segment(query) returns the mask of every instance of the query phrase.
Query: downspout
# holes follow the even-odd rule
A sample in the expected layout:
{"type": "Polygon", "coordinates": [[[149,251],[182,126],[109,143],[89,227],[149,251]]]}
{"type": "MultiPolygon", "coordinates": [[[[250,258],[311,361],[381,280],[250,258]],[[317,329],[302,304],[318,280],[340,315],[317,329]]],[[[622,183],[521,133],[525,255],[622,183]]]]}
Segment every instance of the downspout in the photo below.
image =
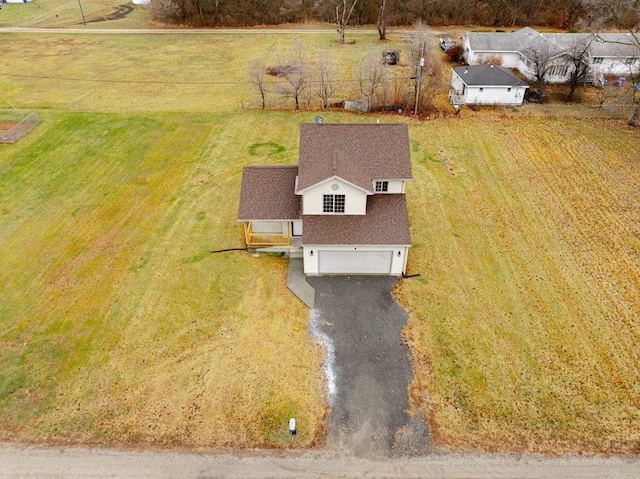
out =
{"type": "Polygon", "coordinates": [[[404,258],[404,262],[403,266],[402,275],[405,276],[406,274],[406,270],[408,258],[408,252],[409,246],[405,246],[404,250],[405,250],[404,258]]]}

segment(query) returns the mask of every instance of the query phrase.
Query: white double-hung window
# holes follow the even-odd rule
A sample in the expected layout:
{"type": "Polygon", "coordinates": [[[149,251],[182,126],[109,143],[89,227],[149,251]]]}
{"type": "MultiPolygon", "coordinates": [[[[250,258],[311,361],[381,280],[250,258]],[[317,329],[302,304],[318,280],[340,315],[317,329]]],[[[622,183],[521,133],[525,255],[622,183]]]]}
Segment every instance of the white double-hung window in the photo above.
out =
{"type": "Polygon", "coordinates": [[[345,213],[345,194],[324,194],[323,197],[323,213],[345,213]]]}

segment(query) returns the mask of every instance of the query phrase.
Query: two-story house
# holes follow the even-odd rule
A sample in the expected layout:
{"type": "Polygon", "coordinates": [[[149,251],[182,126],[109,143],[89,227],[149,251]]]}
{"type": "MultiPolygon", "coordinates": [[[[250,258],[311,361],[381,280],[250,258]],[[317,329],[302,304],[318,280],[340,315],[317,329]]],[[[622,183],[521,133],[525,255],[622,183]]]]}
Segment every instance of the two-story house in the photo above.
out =
{"type": "Polygon", "coordinates": [[[244,223],[245,240],[248,247],[289,252],[292,256],[301,254],[304,259],[304,272],[308,275],[333,274],[377,274],[400,275],[405,274],[410,238],[405,186],[412,178],[407,124],[316,124],[301,124],[299,165],[257,165],[244,167],[243,172],[238,220],[244,223]]]}

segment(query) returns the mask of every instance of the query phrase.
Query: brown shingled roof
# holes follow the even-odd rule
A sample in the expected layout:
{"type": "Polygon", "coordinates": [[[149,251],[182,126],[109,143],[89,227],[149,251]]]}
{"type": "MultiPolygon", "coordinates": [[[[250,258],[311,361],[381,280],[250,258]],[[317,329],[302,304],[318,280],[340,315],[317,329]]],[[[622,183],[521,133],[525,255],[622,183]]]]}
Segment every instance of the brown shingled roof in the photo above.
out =
{"type": "Polygon", "coordinates": [[[370,195],[367,200],[367,210],[366,215],[303,215],[303,245],[329,245],[333,244],[342,245],[411,245],[406,199],[404,194],[370,195]]]}
{"type": "Polygon", "coordinates": [[[300,207],[301,197],[294,194],[295,182],[298,171],[298,165],[252,165],[243,168],[238,220],[242,221],[255,220],[291,220],[300,218],[300,207]]]}
{"type": "Polygon", "coordinates": [[[412,179],[408,132],[408,126],[404,124],[302,124],[300,130],[300,148],[298,192],[334,176],[338,176],[372,193],[372,179],[412,179]]]}

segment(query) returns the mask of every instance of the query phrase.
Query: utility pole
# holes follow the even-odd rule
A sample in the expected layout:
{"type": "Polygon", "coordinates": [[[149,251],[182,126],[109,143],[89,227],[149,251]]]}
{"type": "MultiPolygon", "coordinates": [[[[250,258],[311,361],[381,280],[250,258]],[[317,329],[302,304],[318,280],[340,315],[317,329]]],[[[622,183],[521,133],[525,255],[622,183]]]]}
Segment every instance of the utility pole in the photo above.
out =
{"type": "Polygon", "coordinates": [[[423,42],[420,49],[420,58],[416,67],[417,71],[416,78],[417,76],[416,89],[416,95],[415,93],[416,98],[415,102],[414,115],[418,115],[419,102],[420,88],[423,71],[425,61],[424,59],[425,43],[423,42]]]}
{"type": "Polygon", "coordinates": [[[80,9],[82,17],[83,23],[83,25],[86,25],[85,17],[83,11],[82,6],[80,0],[78,0],[78,2],[80,9]]]}

